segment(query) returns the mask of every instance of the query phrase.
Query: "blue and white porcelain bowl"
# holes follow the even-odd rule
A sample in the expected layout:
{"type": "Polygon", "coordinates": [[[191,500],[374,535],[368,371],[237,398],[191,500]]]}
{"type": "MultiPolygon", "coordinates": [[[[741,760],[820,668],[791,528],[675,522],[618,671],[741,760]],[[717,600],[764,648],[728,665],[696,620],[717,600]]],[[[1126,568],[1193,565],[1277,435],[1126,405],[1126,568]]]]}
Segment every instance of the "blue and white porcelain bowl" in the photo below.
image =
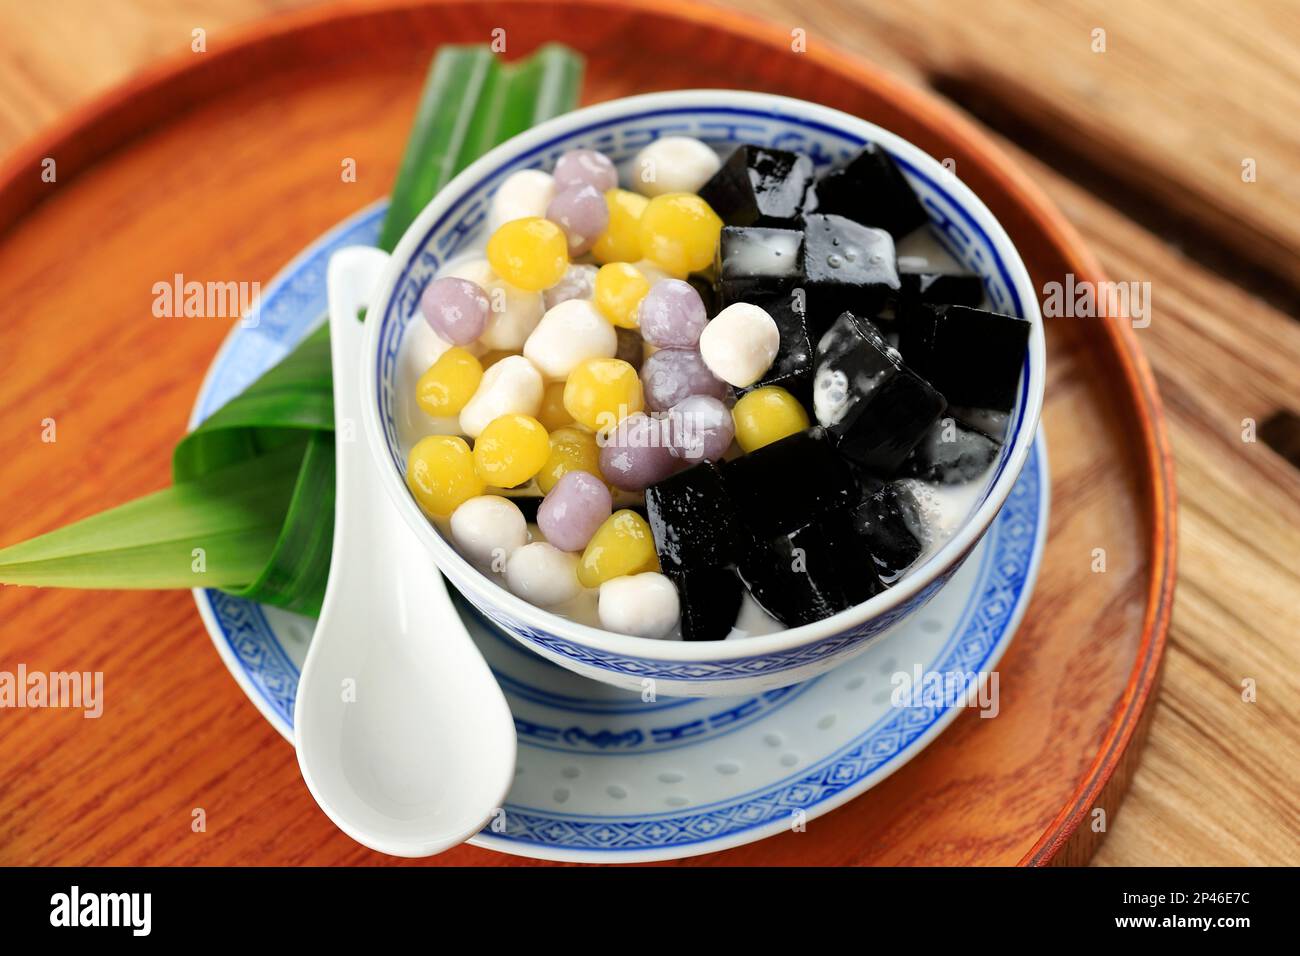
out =
{"type": "Polygon", "coordinates": [[[1029,274],[1007,235],[982,202],[938,161],[896,135],[846,113],[796,99],[737,91],[699,90],[644,95],[603,103],[551,120],[497,147],[456,177],[416,219],[397,246],[375,289],[368,312],[363,379],[364,429],[387,491],[448,579],[481,612],[532,651],[581,675],[625,688],[669,696],[699,697],[753,694],[813,678],[858,654],[925,603],[951,578],[1002,508],[1033,446],[1044,393],[1045,355],[1041,319],[1029,274]],[[467,562],[422,513],[403,481],[406,459],[399,436],[402,397],[396,385],[403,339],[413,321],[422,322],[417,305],[423,289],[445,262],[482,242],[490,199],[507,175],[524,168],[550,169],[561,154],[576,147],[598,149],[623,164],[650,141],[665,134],[694,136],[723,151],[743,141],[803,152],[822,169],[872,141],[884,147],[895,159],[930,215],[933,235],[961,264],[982,277],[992,309],[1030,319],[1033,325],[1017,404],[1011,415],[1009,435],[989,485],[958,532],[897,585],[862,604],[816,623],[769,634],[712,642],[659,641],[618,634],[566,619],[518,598],[467,562]]]}

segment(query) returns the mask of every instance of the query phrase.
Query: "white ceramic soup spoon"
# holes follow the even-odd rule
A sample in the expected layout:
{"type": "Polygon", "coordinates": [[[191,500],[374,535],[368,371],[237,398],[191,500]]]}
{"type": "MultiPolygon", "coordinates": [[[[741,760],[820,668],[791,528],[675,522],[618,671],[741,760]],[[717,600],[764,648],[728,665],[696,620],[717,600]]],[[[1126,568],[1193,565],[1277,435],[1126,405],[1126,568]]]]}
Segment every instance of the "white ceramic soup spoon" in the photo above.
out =
{"type": "Polygon", "coordinates": [[[388,258],[377,249],[352,248],[339,251],[329,263],[328,284],[336,430],[337,494],[332,559],[323,606],[299,682],[294,717],[295,739],[301,772],[316,802],[339,828],[365,846],[394,856],[419,857],[436,854],[469,838],[497,813],[514,776],[517,743],[512,717],[502,693],[452,605],[441,573],[380,486],[361,428],[360,385],[363,327],[357,318],[388,258]]]}

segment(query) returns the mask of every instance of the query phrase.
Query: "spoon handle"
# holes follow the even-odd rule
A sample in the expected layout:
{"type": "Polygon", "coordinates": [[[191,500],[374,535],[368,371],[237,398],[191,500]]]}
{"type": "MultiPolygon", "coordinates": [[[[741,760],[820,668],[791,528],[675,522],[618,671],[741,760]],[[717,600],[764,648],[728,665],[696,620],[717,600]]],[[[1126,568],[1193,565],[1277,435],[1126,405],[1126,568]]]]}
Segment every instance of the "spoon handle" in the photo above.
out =
{"type": "Polygon", "coordinates": [[[382,497],[362,434],[361,364],[364,347],[364,324],[358,314],[367,305],[389,259],[388,254],[370,247],[350,247],[339,251],[331,258],[327,272],[336,446],[336,515],[332,569],[341,564],[337,556],[348,553],[349,541],[356,536],[352,524],[373,521],[373,515],[388,507],[388,502],[371,500],[382,497]]]}
{"type": "Polygon", "coordinates": [[[359,315],[361,309],[367,305],[378,281],[389,261],[389,254],[370,247],[348,247],[334,254],[330,259],[327,278],[336,432],[341,442],[358,440],[360,426],[361,398],[360,362],[363,351],[364,325],[359,315]]]}

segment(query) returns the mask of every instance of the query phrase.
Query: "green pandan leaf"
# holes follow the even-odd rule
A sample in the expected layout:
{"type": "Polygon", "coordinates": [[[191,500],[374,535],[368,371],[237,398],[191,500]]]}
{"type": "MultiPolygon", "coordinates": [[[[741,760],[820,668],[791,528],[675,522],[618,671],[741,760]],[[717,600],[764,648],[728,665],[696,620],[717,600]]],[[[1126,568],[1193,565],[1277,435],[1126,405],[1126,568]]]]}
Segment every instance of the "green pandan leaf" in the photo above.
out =
{"type": "Polygon", "coordinates": [[[313,432],[334,430],[332,383],[328,326],[323,325],[302,341],[291,353],[261,376],[244,391],[214,413],[178,443],[173,454],[173,481],[182,482],[282,445],[302,441],[313,432]]]}
{"type": "Polygon", "coordinates": [[[495,146],[545,120],[573,109],[577,102],[582,72],[582,60],[567,48],[557,44],[540,47],[530,58],[511,66],[499,66],[487,76],[480,92],[482,106],[474,113],[474,121],[466,129],[457,154],[458,168],[464,168],[495,146]]]}
{"type": "Polygon", "coordinates": [[[243,587],[224,587],[233,594],[313,616],[318,614],[322,603],[332,555],[333,520],[335,500],[335,437],[332,432],[320,431],[310,436],[286,515],[279,524],[273,548],[256,578],[243,587]]]}
{"type": "Polygon", "coordinates": [[[0,551],[0,580],[7,584],[93,588],[190,588],[198,586],[228,587],[242,585],[258,576],[274,546],[296,484],[303,456],[303,447],[286,446],[267,455],[256,457],[146,496],[0,551]]]}
{"type": "Polygon", "coordinates": [[[380,248],[390,252],[418,214],[452,177],[496,145],[542,121],[571,110],[576,106],[583,68],[582,57],[560,44],[547,44],[519,63],[506,65],[485,46],[445,46],[432,64],[417,111],[416,119],[401,165],[379,241],[380,248]]]}
{"type": "Polygon", "coordinates": [[[487,46],[444,46],[431,65],[392,193],[379,241],[380,249],[391,251],[420,210],[461,167],[461,150],[465,139],[482,119],[476,115],[485,91],[492,83],[501,65],[487,46]]]}

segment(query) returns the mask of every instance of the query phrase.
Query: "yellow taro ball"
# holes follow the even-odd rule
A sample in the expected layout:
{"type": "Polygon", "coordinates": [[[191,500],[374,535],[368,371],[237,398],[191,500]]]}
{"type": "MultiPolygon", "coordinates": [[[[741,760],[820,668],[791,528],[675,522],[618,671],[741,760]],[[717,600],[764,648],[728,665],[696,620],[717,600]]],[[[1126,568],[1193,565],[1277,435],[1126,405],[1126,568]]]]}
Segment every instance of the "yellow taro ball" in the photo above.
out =
{"type": "Polygon", "coordinates": [[[537,417],[548,432],[553,432],[557,429],[573,424],[573,419],[564,407],[563,400],[565,382],[552,382],[545,387],[541,407],[537,417]]]}
{"type": "Polygon", "coordinates": [[[546,463],[550,450],[547,432],[535,418],[521,414],[507,414],[492,420],[476,438],[473,453],[474,465],[479,475],[486,483],[499,488],[512,488],[524,484],[534,477],[546,463]]]}
{"type": "Polygon", "coordinates": [[[674,276],[684,278],[688,273],[706,269],[713,263],[723,222],[700,196],[687,193],[667,193],[650,200],[639,221],[639,237],[643,256],[674,276]]]}
{"type": "Polygon", "coordinates": [[[483,374],[483,368],[477,358],[463,348],[454,346],[442,354],[417,381],[417,403],[426,414],[435,417],[457,416],[477,390],[483,374]]]}
{"type": "Polygon", "coordinates": [[[627,362],[613,358],[593,358],[580,363],[570,374],[565,386],[564,405],[569,414],[580,424],[594,431],[609,430],[627,416],[643,409],[643,393],[636,369],[627,362]]]}
{"type": "Polygon", "coordinates": [[[611,189],[604,194],[609,212],[609,221],[606,230],[594,243],[591,253],[597,263],[631,262],[642,258],[639,234],[639,220],[649,201],[646,197],[622,189],[611,189]]]}
{"type": "Polygon", "coordinates": [[[579,581],[584,587],[593,588],[610,579],[638,572],[653,563],[656,557],[654,539],[648,523],[636,511],[620,510],[606,519],[596,531],[584,551],[578,570],[579,581]]]}
{"type": "Polygon", "coordinates": [[[624,261],[605,264],[599,269],[594,281],[593,300],[600,313],[613,324],[622,328],[633,329],[638,327],[638,307],[642,299],[650,289],[651,284],[648,278],[634,266],[624,261]]]}
{"type": "Polygon", "coordinates": [[[530,217],[509,221],[498,228],[488,241],[486,252],[489,263],[496,274],[507,283],[523,290],[537,292],[555,285],[564,275],[569,265],[567,240],[563,231],[557,224],[539,217],[530,217]]]}
{"type": "Polygon", "coordinates": [[[457,436],[435,435],[423,438],[413,447],[408,458],[406,478],[407,485],[426,514],[436,517],[446,517],[465,501],[483,493],[486,484],[476,471],[473,454],[464,439],[457,436]]]}
{"type": "Polygon", "coordinates": [[[562,427],[551,433],[549,440],[550,448],[548,459],[537,476],[537,483],[543,494],[549,493],[562,476],[570,471],[585,471],[597,477],[602,476],[599,467],[599,448],[595,435],[578,427],[562,427]]]}
{"type": "Polygon", "coordinates": [[[776,386],[767,386],[747,393],[737,401],[732,411],[735,428],[735,437],[742,450],[748,453],[808,428],[810,423],[806,410],[793,395],[786,390],[776,386]]]}

